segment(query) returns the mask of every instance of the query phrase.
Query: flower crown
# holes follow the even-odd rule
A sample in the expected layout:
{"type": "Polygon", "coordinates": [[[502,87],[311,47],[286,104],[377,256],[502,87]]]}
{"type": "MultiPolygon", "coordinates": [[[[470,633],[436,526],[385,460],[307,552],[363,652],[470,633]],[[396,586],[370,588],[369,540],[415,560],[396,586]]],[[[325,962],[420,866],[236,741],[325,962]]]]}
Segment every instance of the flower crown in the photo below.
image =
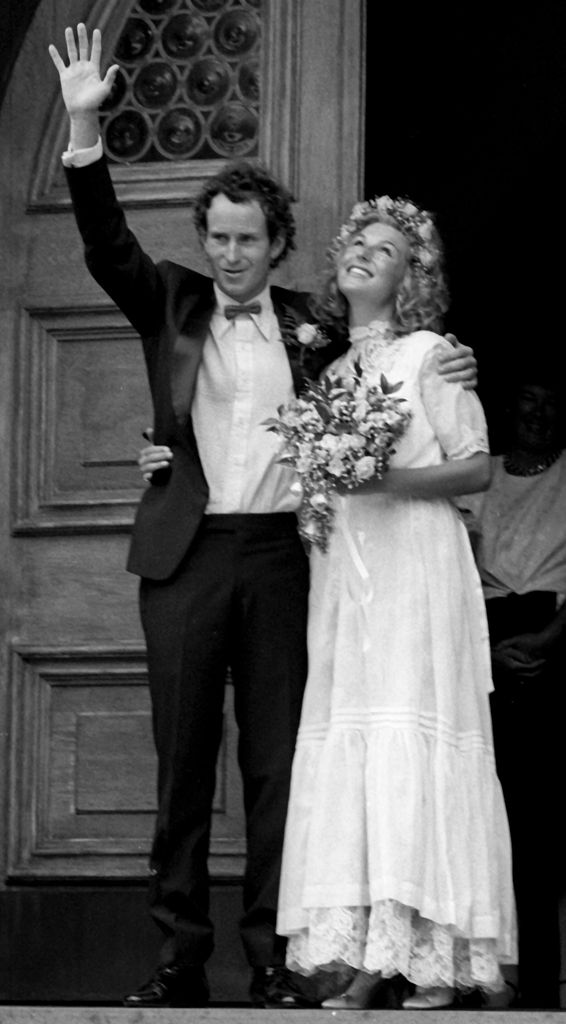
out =
{"type": "Polygon", "coordinates": [[[377,220],[392,224],[408,239],[411,250],[411,261],[414,268],[418,273],[428,276],[432,273],[434,266],[442,262],[442,245],[432,215],[408,199],[395,199],[385,195],[355,204],[347,221],[342,225],[338,234],[331,246],[331,255],[336,256],[344,247],[352,236],[362,229],[368,223],[377,220]]]}

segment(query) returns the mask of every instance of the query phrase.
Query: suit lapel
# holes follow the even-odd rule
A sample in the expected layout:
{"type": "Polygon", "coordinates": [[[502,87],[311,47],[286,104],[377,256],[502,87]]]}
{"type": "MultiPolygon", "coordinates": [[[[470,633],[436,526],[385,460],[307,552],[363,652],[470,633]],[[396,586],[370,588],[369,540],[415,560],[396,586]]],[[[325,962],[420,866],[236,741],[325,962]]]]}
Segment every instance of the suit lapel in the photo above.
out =
{"type": "Polygon", "coordinates": [[[215,304],[214,292],[211,285],[210,290],[198,297],[196,304],[184,320],[183,330],[176,337],[171,360],[170,379],[172,402],[176,418],[181,425],[185,426],[190,413],[197,373],[215,304]]]}
{"type": "Polygon", "coordinates": [[[299,344],[296,337],[292,337],[294,329],[305,321],[306,317],[303,312],[297,309],[282,297],[279,288],[271,288],[271,294],[274,310],[278,321],[282,339],[285,345],[291,371],[295,393],[299,395],[308,377],[304,363],[304,357],[305,351],[299,344]]]}

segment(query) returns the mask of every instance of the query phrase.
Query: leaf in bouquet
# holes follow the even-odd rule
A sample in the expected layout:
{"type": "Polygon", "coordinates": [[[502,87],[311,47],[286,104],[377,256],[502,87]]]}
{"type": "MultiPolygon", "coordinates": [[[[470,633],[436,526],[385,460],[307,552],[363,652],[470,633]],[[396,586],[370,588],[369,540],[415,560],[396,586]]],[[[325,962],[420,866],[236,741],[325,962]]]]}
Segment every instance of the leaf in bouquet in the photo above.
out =
{"type": "Polygon", "coordinates": [[[362,366],[360,360],[356,358],[352,364],[352,368],[354,376],[359,380],[362,376],[363,371],[362,366]]]}
{"type": "Polygon", "coordinates": [[[324,376],[318,385],[321,395],[325,396],[326,400],[332,394],[335,388],[341,386],[341,381],[339,377],[333,376],[324,376]]]}
{"type": "Polygon", "coordinates": [[[277,432],[280,429],[282,424],[280,420],[274,417],[271,417],[261,422],[261,425],[265,426],[268,432],[271,431],[277,432]]]}
{"type": "Polygon", "coordinates": [[[321,420],[324,426],[330,421],[331,415],[326,403],[321,400],[317,398],[313,401],[313,405],[321,420]]]}
{"type": "Polygon", "coordinates": [[[384,395],[392,394],[400,390],[403,384],[403,380],[394,384],[388,382],[388,381],[384,374],[381,374],[380,383],[381,389],[384,395]]]}

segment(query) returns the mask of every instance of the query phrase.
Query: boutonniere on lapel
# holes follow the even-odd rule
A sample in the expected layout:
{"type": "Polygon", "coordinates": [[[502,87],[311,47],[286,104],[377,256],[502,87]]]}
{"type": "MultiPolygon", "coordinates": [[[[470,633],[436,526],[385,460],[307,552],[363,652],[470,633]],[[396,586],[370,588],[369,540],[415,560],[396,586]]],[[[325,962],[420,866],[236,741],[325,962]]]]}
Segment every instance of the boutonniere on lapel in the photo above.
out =
{"type": "Polygon", "coordinates": [[[286,308],[281,319],[280,327],[282,339],[285,345],[295,348],[298,354],[301,365],[303,364],[306,354],[311,351],[327,346],[331,340],[321,327],[315,323],[309,323],[299,320],[296,313],[286,308]]]}

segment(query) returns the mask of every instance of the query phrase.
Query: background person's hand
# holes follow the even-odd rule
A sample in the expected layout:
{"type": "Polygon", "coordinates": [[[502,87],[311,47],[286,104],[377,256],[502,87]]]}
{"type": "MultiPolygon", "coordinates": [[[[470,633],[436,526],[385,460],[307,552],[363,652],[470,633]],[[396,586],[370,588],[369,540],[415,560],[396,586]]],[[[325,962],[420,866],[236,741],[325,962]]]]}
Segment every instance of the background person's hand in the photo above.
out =
{"type": "Polygon", "coordinates": [[[492,653],[494,662],[507,672],[525,679],[535,678],[543,672],[547,665],[547,659],[543,643],[537,634],[524,634],[514,637],[508,638],[497,644],[492,653]]]}

